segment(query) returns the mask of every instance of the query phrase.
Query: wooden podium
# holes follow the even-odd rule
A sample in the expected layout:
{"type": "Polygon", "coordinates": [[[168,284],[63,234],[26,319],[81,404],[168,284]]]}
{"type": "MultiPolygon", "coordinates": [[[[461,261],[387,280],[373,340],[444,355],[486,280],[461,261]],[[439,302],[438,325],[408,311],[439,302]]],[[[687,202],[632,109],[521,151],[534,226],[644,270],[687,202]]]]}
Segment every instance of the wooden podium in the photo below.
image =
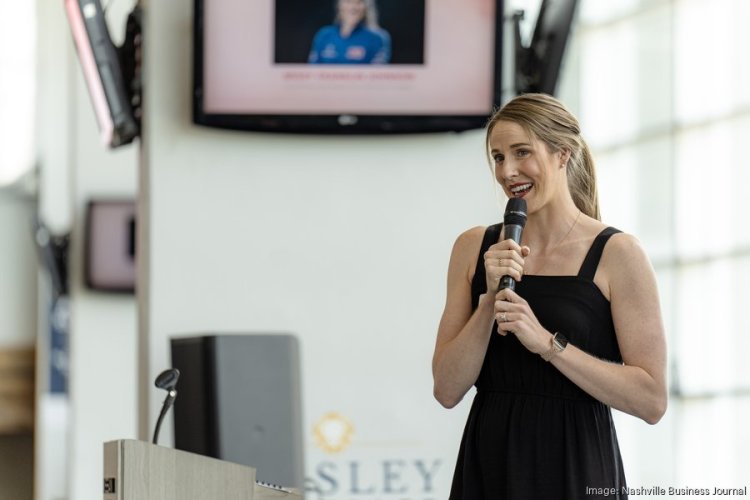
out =
{"type": "Polygon", "coordinates": [[[301,500],[302,496],[300,490],[256,483],[256,470],[250,467],[135,440],[118,440],[104,443],[104,500],[255,500],[278,499],[301,500]]]}

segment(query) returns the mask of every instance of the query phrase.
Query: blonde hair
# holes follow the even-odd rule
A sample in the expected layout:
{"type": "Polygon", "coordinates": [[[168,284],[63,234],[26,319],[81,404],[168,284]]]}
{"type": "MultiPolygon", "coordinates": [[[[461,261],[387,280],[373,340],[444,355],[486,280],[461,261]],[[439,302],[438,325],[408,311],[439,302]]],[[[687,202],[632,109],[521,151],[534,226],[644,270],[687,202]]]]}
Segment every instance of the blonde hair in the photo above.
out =
{"type": "MultiPolygon", "coordinates": [[[[365,12],[363,20],[363,24],[367,27],[374,30],[380,28],[379,23],[377,6],[374,0],[361,0],[365,5],[365,12]]],[[[339,12],[339,5],[341,0],[336,0],[335,14],[334,23],[338,24],[341,20],[339,12]]]]}
{"type": "Polygon", "coordinates": [[[551,152],[566,150],[570,152],[570,157],[567,163],[568,188],[575,204],[582,212],[591,217],[600,220],[600,214],[594,161],[588,146],[580,134],[580,126],[577,119],[560,101],[546,94],[530,93],[515,97],[492,115],[487,124],[486,143],[488,154],[490,149],[489,143],[490,135],[495,125],[500,121],[514,122],[523,127],[526,132],[545,143],[551,152]]]}

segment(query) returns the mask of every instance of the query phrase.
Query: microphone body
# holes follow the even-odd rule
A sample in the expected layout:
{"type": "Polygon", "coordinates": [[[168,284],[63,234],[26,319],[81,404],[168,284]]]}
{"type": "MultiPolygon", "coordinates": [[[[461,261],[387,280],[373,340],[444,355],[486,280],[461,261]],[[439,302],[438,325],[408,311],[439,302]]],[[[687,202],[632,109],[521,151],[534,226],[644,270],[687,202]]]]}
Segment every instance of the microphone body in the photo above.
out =
{"type": "MultiPolygon", "coordinates": [[[[520,198],[511,198],[508,202],[505,210],[503,227],[505,239],[511,239],[520,245],[522,233],[527,219],[527,205],[524,199],[520,198]]],[[[500,280],[497,291],[508,288],[515,290],[516,281],[510,276],[505,274],[500,280]]]]}
{"type": "Polygon", "coordinates": [[[155,385],[156,387],[167,391],[167,395],[164,401],[156,423],[152,439],[152,444],[157,444],[161,425],[164,418],[169,409],[173,404],[177,395],[176,387],[180,374],[179,370],[175,368],[171,368],[162,372],[155,381],[155,385]]]}

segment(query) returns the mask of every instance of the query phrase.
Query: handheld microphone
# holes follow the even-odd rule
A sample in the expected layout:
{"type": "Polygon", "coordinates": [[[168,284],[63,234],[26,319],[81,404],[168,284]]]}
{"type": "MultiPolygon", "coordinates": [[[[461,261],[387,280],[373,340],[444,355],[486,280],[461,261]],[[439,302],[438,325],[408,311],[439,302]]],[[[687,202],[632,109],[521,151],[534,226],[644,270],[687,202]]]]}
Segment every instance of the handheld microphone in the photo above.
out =
{"type": "Polygon", "coordinates": [[[165,399],[159,416],[155,428],[152,441],[153,444],[157,444],[158,436],[163,419],[167,412],[174,402],[177,394],[176,387],[180,374],[179,370],[175,368],[171,368],[164,371],[155,379],[155,387],[169,391],[165,399]]]}
{"type": "MultiPolygon", "coordinates": [[[[520,245],[522,233],[527,219],[527,206],[526,201],[522,198],[512,198],[507,202],[504,218],[504,222],[503,226],[505,239],[511,239],[520,245]]],[[[515,281],[510,275],[506,275],[501,278],[497,291],[507,288],[515,290],[515,281]]]]}

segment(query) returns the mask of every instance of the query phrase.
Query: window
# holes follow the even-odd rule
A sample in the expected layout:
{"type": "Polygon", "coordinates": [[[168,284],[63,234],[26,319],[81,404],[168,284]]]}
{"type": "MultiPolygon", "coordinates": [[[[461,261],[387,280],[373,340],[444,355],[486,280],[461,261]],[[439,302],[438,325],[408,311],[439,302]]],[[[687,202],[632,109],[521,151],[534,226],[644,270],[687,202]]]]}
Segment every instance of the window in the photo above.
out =
{"type": "Polygon", "coordinates": [[[34,146],[36,46],[36,19],[35,2],[21,1],[23,2],[5,2],[3,6],[3,28],[0,32],[0,186],[12,183],[32,167],[34,160],[34,146]]]}

